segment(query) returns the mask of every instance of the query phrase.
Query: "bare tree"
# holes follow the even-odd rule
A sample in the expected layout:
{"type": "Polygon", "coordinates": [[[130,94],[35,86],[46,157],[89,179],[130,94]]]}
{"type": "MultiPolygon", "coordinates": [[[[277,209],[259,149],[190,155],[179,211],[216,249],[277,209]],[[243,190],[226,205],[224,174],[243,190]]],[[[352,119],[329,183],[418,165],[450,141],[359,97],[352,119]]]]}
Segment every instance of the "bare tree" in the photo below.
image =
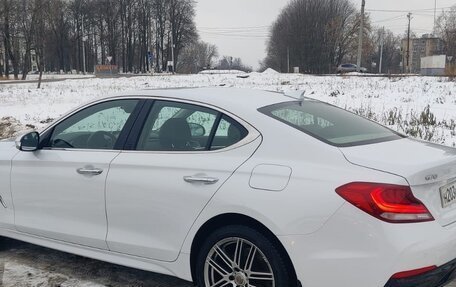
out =
{"type": "Polygon", "coordinates": [[[198,42],[190,45],[183,49],[178,64],[179,69],[178,70],[179,73],[184,73],[188,74],[193,73],[197,73],[203,70],[207,69],[211,69],[214,65],[214,60],[218,55],[218,50],[216,46],[202,41],[198,41],[198,42]]]}
{"type": "Polygon", "coordinates": [[[264,66],[273,68],[283,72],[289,72],[289,68],[295,66],[299,66],[301,71],[312,73],[320,73],[331,72],[342,60],[348,51],[354,32],[356,29],[355,16],[356,10],[351,2],[347,0],[292,0],[282,11],[270,31],[270,38],[268,44],[267,56],[263,63],[264,66]]]}
{"type": "Polygon", "coordinates": [[[11,61],[13,68],[14,78],[17,79],[19,78],[19,65],[20,57],[18,44],[19,32],[18,24],[19,22],[19,9],[18,11],[19,4],[18,0],[2,0],[3,7],[2,11],[3,15],[3,26],[2,28],[6,58],[5,69],[5,74],[8,78],[10,69],[9,66],[9,61],[11,61]]]}
{"type": "MultiPolygon", "coordinates": [[[[366,15],[364,21],[364,29],[362,53],[362,66],[368,69],[371,67],[373,62],[378,62],[377,58],[374,57],[374,55],[377,51],[378,36],[377,31],[373,31],[369,15],[366,15]]],[[[353,22],[349,25],[355,27],[356,32],[348,36],[347,46],[347,50],[341,62],[337,63],[340,64],[343,62],[350,63],[356,63],[358,55],[357,54],[358,45],[359,45],[358,39],[359,31],[358,33],[361,18],[361,14],[357,12],[353,22]]]]}
{"type": "Polygon", "coordinates": [[[26,78],[33,64],[43,71],[68,72],[75,70],[81,72],[85,66],[90,73],[96,64],[106,64],[109,58],[111,63],[120,66],[124,72],[146,72],[152,69],[153,64],[150,60],[153,53],[156,61],[155,65],[158,71],[164,70],[173,52],[176,66],[180,63],[179,58],[183,49],[197,42],[198,37],[194,20],[196,3],[192,0],[0,0],[0,30],[6,54],[6,61],[0,68],[0,77],[3,72],[8,75],[12,65],[16,80],[20,71],[22,71],[22,80],[26,78]]]}
{"type": "Polygon", "coordinates": [[[170,0],[169,15],[169,20],[172,40],[170,44],[172,43],[173,47],[169,47],[170,49],[174,49],[174,61],[173,66],[176,67],[178,62],[179,56],[181,51],[185,46],[196,42],[198,36],[197,34],[196,27],[193,20],[195,16],[195,0],[170,0]]]}
{"type": "Polygon", "coordinates": [[[50,8],[50,0],[35,0],[35,4],[34,11],[36,19],[35,24],[33,29],[34,31],[33,35],[34,37],[33,41],[37,64],[39,75],[38,85],[37,88],[41,88],[44,60],[45,37],[46,25],[46,13],[50,8]]]}
{"type": "Polygon", "coordinates": [[[442,13],[439,17],[437,21],[437,32],[440,37],[445,41],[445,48],[447,56],[452,56],[454,61],[456,62],[456,47],[456,5],[449,10],[442,13]]]}
{"type": "Polygon", "coordinates": [[[372,47],[378,47],[373,54],[366,57],[374,59],[372,60],[379,63],[380,59],[380,47],[383,41],[382,73],[400,73],[402,68],[400,67],[401,57],[401,40],[400,36],[394,34],[391,30],[380,28],[375,28],[372,34],[373,36],[372,38],[374,42],[372,47]]]}
{"type": "Polygon", "coordinates": [[[243,63],[241,58],[237,58],[229,56],[223,56],[216,67],[217,70],[235,70],[247,72],[251,72],[253,68],[248,66],[243,63]]]}

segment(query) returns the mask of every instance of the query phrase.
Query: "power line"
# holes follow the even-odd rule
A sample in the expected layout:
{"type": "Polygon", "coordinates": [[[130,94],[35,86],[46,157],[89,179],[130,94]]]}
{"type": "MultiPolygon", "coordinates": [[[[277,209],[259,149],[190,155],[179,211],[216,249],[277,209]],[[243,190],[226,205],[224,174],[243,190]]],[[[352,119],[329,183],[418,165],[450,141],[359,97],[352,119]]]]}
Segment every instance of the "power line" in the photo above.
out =
{"type": "Polygon", "coordinates": [[[365,11],[372,12],[378,12],[395,13],[399,13],[416,12],[431,11],[432,13],[435,9],[440,10],[453,8],[451,6],[450,7],[432,8],[421,9],[407,10],[395,10],[377,9],[368,9],[365,11]]]}
{"type": "Polygon", "coordinates": [[[205,27],[201,26],[197,28],[199,29],[216,30],[246,30],[263,29],[268,29],[272,26],[270,25],[266,25],[268,26],[257,26],[233,27],[205,27]]]}
{"type": "Polygon", "coordinates": [[[379,20],[371,22],[373,24],[385,22],[397,20],[402,20],[405,16],[406,18],[406,14],[398,16],[397,16],[390,18],[379,20]]]}
{"type": "Polygon", "coordinates": [[[269,35],[269,32],[267,31],[240,31],[242,30],[236,31],[217,31],[203,30],[199,30],[200,32],[212,34],[224,34],[228,35],[233,34],[254,35],[260,34],[263,35],[269,35]]]}
{"type": "Polygon", "coordinates": [[[414,15],[422,16],[431,17],[435,17],[433,15],[429,14],[418,13],[414,13],[414,15]]]}
{"type": "Polygon", "coordinates": [[[199,33],[206,34],[206,36],[214,37],[218,37],[237,38],[269,38],[269,35],[262,35],[258,34],[254,35],[246,34],[232,34],[218,33],[214,33],[198,31],[201,32],[199,33]]]}
{"type": "Polygon", "coordinates": [[[260,38],[264,39],[269,38],[270,34],[269,33],[269,26],[253,26],[249,27],[198,27],[198,32],[207,36],[214,37],[238,38],[242,39],[251,38],[260,38]]]}

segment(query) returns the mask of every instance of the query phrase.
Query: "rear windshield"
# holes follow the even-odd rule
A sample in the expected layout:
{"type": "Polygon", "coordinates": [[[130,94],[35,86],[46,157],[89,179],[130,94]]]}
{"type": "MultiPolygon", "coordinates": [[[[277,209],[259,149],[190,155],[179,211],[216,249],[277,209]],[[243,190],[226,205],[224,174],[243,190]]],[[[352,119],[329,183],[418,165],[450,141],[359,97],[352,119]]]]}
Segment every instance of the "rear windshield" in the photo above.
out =
{"type": "Polygon", "coordinates": [[[328,104],[313,100],[305,100],[303,101],[282,103],[260,108],[259,111],[275,119],[295,128],[320,140],[329,144],[340,147],[345,147],[369,144],[399,139],[404,137],[381,125],[342,109],[328,104]]]}

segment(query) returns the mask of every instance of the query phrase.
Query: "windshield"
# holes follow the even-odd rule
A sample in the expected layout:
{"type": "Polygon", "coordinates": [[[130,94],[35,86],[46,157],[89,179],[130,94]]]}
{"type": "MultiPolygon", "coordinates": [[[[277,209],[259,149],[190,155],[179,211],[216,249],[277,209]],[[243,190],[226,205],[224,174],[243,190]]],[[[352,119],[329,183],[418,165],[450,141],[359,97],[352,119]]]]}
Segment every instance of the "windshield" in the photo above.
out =
{"type": "Polygon", "coordinates": [[[396,133],[391,130],[365,118],[339,108],[322,102],[311,100],[305,100],[302,102],[289,102],[277,104],[261,108],[259,111],[271,117],[329,144],[340,147],[344,147],[368,144],[394,140],[404,137],[396,133]]]}

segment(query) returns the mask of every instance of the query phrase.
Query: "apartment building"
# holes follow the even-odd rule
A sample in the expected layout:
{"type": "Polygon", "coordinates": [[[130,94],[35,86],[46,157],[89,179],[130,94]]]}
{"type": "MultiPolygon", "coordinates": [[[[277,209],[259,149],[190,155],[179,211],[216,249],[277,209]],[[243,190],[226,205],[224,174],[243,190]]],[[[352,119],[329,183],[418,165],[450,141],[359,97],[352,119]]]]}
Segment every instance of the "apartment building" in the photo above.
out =
{"type": "Polygon", "coordinates": [[[419,38],[411,38],[409,45],[407,39],[403,39],[401,48],[402,52],[402,61],[403,71],[408,73],[412,73],[419,74],[421,71],[421,58],[431,56],[444,54],[444,41],[441,39],[430,34],[426,34],[419,38]]]}

